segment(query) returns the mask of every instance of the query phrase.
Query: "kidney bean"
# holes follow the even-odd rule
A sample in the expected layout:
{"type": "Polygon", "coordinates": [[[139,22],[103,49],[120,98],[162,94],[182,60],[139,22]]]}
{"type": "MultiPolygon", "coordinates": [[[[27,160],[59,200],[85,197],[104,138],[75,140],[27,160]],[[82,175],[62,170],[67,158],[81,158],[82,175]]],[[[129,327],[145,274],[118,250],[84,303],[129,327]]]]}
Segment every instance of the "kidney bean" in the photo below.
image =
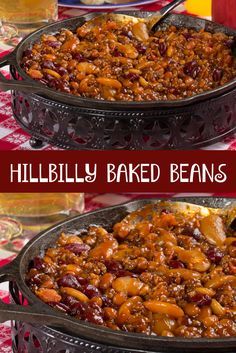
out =
{"type": "Polygon", "coordinates": [[[70,88],[68,82],[62,81],[62,80],[58,83],[57,87],[60,91],[68,93],[70,93],[70,88]]]}
{"type": "Polygon", "coordinates": [[[34,285],[40,286],[42,281],[41,279],[42,275],[41,273],[38,273],[36,274],[32,277],[27,279],[27,282],[31,284],[36,284],[34,285]]]}
{"type": "Polygon", "coordinates": [[[46,266],[46,265],[41,257],[38,256],[34,258],[33,263],[34,268],[36,268],[38,270],[43,270],[46,266]]]}
{"type": "Polygon", "coordinates": [[[210,260],[212,262],[216,264],[219,264],[224,256],[224,255],[219,249],[215,248],[210,248],[207,252],[206,254],[207,256],[210,260]]]}
{"type": "Polygon", "coordinates": [[[189,226],[183,229],[182,234],[185,235],[193,237],[195,240],[199,241],[202,237],[202,235],[199,229],[197,228],[193,228],[189,226]]]}
{"type": "Polygon", "coordinates": [[[145,54],[145,53],[147,49],[147,47],[141,43],[138,43],[136,47],[137,51],[141,54],[145,54]]]}
{"type": "Polygon", "coordinates": [[[172,260],[169,262],[169,266],[172,268],[185,268],[185,265],[180,261],[176,260],[172,260]]]}
{"type": "Polygon", "coordinates": [[[181,232],[181,234],[188,236],[191,236],[192,238],[193,232],[193,228],[189,226],[186,226],[181,232]]]}
{"type": "Polygon", "coordinates": [[[167,46],[165,42],[161,42],[161,44],[160,42],[158,48],[161,56],[164,56],[166,54],[167,50],[167,46]]]}
{"type": "Polygon", "coordinates": [[[102,295],[101,294],[99,290],[99,289],[92,285],[88,284],[89,285],[83,285],[81,291],[90,299],[94,297],[98,297],[102,295]]]}
{"type": "Polygon", "coordinates": [[[70,251],[76,254],[77,255],[81,254],[83,252],[88,251],[90,250],[90,246],[86,244],[82,243],[71,243],[73,244],[68,244],[64,246],[65,249],[70,251]]]}
{"type": "Polygon", "coordinates": [[[161,212],[161,213],[165,214],[169,214],[172,213],[170,210],[166,209],[162,209],[161,212]]]}
{"type": "Polygon", "coordinates": [[[104,262],[104,263],[106,267],[108,272],[114,273],[118,271],[123,269],[123,267],[121,263],[113,260],[107,260],[105,261],[104,262]]]}
{"type": "Polygon", "coordinates": [[[81,285],[77,279],[73,274],[66,274],[57,281],[58,286],[63,287],[69,287],[81,290],[81,285]]]}
{"type": "Polygon", "coordinates": [[[137,273],[135,273],[122,269],[123,270],[119,270],[113,274],[117,275],[115,276],[118,277],[127,277],[125,276],[132,277],[138,277],[137,273]]]}
{"type": "Polygon", "coordinates": [[[123,56],[122,53],[117,49],[119,48],[115,48],[113,52],[113,56],[116,57],[122,57],[123,56]]]}
{"type": "Polygon", "coordinates": [[[84,303],[78,302],[73,305],[70,310],[70,314],[79,318],[82,320],[90,322],[95,324],[102,325],[104,321],[103,321],[101,308],[100,308],[97,306],[93,307],[90,305],[86,303],[84,303]]]}
{"type": "Polygon", "coordinates": [[[84,320],[84,315],[86,311],[87,309],[88,311],[88,304],[86,303],[81,302],[77,301],[75,303],[71,305],[70,310],[70,315],[75,316],[77,316],[83,320],[84,320]]]}
{"type": "Polygon", "coordinates": [[[103,306],[108,307],[112,307],[113,303],[112,300],[105,295],[102,296],[103,306]]]}
{"type": "Polygon", "coordinates": [[[77,60],[79,62],[85,61],[86,60],[82,54],[77,52],[73,53],[72,54],[73,59],[77,60]]]}
{"type": "Polygon", "coordinates": [[[61,46],[61,42],[57,41],[46,41],[45,44],[50,47],[55,48],[59,48],[61,46]]]}
{"type": "Polygon", "coordinates": [[[69,76],[70,81],[75,81],[76,77],[73,73],[70,73],[69,76]]]}
{"type": "Polygon", "coordinates": [[[221,69],[215,69],[213,72],[213,79],[216,83],[216,81],[220,81],[222,79],[223,75],[223,70],[221,69]]]}
{"type": "Polygon", "coordinates": [[[132,31],[128,30],[130,31],[128,31],[124,29],[123,29],[121,33],[122,35],[128,37],[130,39],[134,38],[133,37],[133,35],[132,31]]]}
{"type": "Polygon", "coordinates": [[[63,303],[70,308],[72,308],[74,304],[78,303],[78,299],[77,301],[74,297],[65,295],[63,297],[63,303]]]}
{"type": "Polygon", "coordinates": [[[232,49],[234,46],[235,45],[235,38],[233,39],[234,38],[229,38],[231,39],[228,39],[225,43],[228,48],[232,49]]]}
{"type": "Polygon", "coordinates": [[[191,34],[188,32],[184,33],[183,32],[183,36],[184,36],[186,40],[192,39],[193,38],[191,34]]]}
{"type": "Polygon", "coordinates": [[[47,79],[49,80],[48,83],[48,86],[51,88],[58,88],[59,83],[60,84],[59,80],[54,78],[51,76],[50,79],[49,78],[50,75],[47,75],[47,79]]]}
{"type": "Polygon", "coordinates": [[[53,62],[48,60],[46,60],[42,62],[41,67],[44,68],[48,69],[55,70],[55,66],[53,62]]]}
{"type": "Polygon", "coordinates": [[[104,321],[102,317],[101,313],[99,313],[96,309],[89,307],[86,311],[84,315],[84,320],[94,324],[101,325],[103,325],[104,321]]]}
{"type": "Polygon", "coordinates": [[[89,283],[88,279],[80,276],[76,276],[76,278],[81,285],[87,285],[89,283]]]}
{"type": "Polygon", "coordinates": [[[59,67],[58,69],[57,67],[57,72],[62,76],[68,74],[68,71],[63,67],[59,67]]]}
{"type": "MultiPolygon", "coordinates": [[[[44,74],[44,79],[48,81],[56,81],[55,77],[54,77],[51,75],[47,73],[44,74]]],[[[50,83],[52,82],[48,82],[48,86],[50,83]]]]}
{"type": "Polygon", "coordinates": [[[31,49],[27,49],[23,51],[23,57],[27,57],[28,59],[33,57],[33,54],[31,49]]]}
{"type": "Polygon", "coordinates": [[[194,79],[198,76],[201,71],[201,69],[199,65],[198,65],[196,61],[192,61],[185,64],[184,69],[184,73],[189,76],[190,76],[194,79]]]}
{"type": "Polygon", "coordinates": [[[124,77],[124,78],[128,79],[132,82],[134,82],[134,81],[139,79],[140,77],[140,75],[133,73],[127,73],[129,74],[125,74],[124,77]]]}
{"type": "Polygon", "coordinates": [[[205,306],[209,306],[211,304],[212,298],[210,296],[199,293],[196,293],[196,294],[190,297],[189,296],[189,301],[192,302],[196,303],[199,307],[205,306]]]}

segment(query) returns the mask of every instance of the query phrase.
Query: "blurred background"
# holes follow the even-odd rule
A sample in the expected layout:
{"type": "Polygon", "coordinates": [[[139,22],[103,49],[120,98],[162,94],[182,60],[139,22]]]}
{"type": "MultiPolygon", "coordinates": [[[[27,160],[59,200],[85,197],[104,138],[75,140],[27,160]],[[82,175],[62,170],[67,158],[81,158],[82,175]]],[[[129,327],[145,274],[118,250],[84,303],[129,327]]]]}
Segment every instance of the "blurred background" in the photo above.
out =
{"type": "Polygon", "coordinates": [[[34,235],[60,221],[62,221],[69,217],[82,213],[84,210],[84,193],[0,193],[0,246],[4,247],[10,250],[18,250],[34,235]]]}
{"type": "MultiPolygon", "coordinates": [[[[0,5],[0,41],[13,45],[26,35],[44,25],[58,20],[65,16],[71,17],[81,15],[89,11],[113,11],[119,9],[126,9],[132,7],[136,9],[157,11],[161,7],[171,2],[167,0],[58,0],[1,0],[0,5]]],[[[235,16],[236,10],[236,4],[235,0],[187,0],[184,4],[179,6],[176,11],[186,11],[192,14],[203,17],[213,17],[214,20],[232,27],[236,26],[235,16]]]]}

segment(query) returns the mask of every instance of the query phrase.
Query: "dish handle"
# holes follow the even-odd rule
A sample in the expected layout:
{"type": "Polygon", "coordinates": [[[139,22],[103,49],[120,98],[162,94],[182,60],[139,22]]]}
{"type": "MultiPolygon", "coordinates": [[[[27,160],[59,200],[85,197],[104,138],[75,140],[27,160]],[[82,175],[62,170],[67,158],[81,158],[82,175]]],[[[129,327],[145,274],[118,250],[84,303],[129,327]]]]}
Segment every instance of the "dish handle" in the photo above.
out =
{"type": "Polygon", "coordinates": [[[0,91],[6,91],[10,90],[28,93],[32,94],[33,93],[41,95],[54,101],[59,101],[57,102],[68,104],[68,99],[67,97],[68,95],[72,104],[81,106],[81,102],[77,98],[77,97],[70,94],[60,92],[49,88],[43,84],[41,84],[34,80],[29,78],[29,82],[26,80],[20,80],[8,79],[2,74],[1,70],[4,66],[11,65],[16,67],[16,57],[17,47],[14,51],[4,57],[0,58],[0,91]]]}
{"type": "Polygon", "coordinates": [[[16,64],[16,54],[15,54],[17,49],[14,50],[14,51],[1,58],[0,59],[0,90],[4,91],[13,90],[29,93],[35,93],[48,94],[47,88],[42,85],[43,86],[37,84],[33,82],[28,83],[28,82],[22,80],[16,81],[18,80],[8,79],[6,78],[1,71],[1,67],[2,68],[8,65],[12,65],[15,66],[16,64]]]}
{"type": "MultiPolygon", "coordinates": [[[[63,313],[61,313],[55,309],[50,308],[48,305],[43,302],[37,302],[37,300],[32,304],[30,303],[26,306],[19,304],[6,303],[0,298],[0,323],[12,320],[21,321],[39,325],[42,326],[44,325],[57,327],[61,327],[70,331],[74,332],[81,333],[80,325],[78,319],[77,322],[73,322],[73,319],[68,317],[63,313]]],[[[0,268],[0,283],[7,282],[15,282],[20,291],[19,280],[19,263],[16,257],[16,260],[14,260],[10,263],[0,268]]]]}

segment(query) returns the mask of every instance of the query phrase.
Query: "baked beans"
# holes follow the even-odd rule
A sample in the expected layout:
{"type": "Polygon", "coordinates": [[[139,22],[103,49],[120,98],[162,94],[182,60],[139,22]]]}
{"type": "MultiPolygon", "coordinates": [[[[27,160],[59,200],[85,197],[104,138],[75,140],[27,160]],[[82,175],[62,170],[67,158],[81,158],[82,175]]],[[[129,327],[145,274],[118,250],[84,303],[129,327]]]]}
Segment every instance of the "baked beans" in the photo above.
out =
{"type": "Polygon", "coordinates": [[[236,77],[236,61],[233,56],[232,49],[234,45],[234,38],[221,33],[210,33],[203,30],[197,30],[170,26],[160,29],[153,34],[148,33],[146,25],[141,22],[134,24],[130,22],[125,27],[109,18],[99,27],[89,28],[80,27],[74,32],[64,28],[59,32],[51,35],[43,34],[40,40],[24,53],[21,64],[26,73],[33,79],[54,89],[81,97],[115,101],[179,100],[220,87],[236,77]]]}
{"type": "Polygon", "coordinates": [[[230,229],[226,224],[226,218],[217,214],[184,213],[165,208],[157,210],[149,205],[129,215],[120,222],[114,225],[113,230],[106,229],[99,226],[91,226],[82,234],[74,232],[61,234],[55,246],[45,250],[44,254],[33,259],[26,280],[33,293],[50,306],[78,319],[105,326],[111,329],[171,337],[180,336],[188,338],[195,337],[207,337],[211,338],[236,336],[236,230],[230,229]]]}

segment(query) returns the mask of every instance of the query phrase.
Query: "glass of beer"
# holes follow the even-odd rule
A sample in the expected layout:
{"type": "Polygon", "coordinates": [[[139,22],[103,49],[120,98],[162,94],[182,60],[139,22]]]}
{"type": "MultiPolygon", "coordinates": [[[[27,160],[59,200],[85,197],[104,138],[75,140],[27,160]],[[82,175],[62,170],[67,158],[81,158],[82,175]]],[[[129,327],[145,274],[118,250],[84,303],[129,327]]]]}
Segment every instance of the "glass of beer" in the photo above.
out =
{"type": "Polygon", "coordinates": [[[0,193],[0,246],[2,241],[10,241],[16,237],[28,235],[30,236],[36,234],[52,225],[69,217],[83,212],[84,208],[84,194],[80,193],[0,193]]]}
{"type": "Polygon", "coordinates": [[[0,40],[5,42],[10,41],[14,38],[18,38],[19,39],[40,27],[46,24],[57,20],[58,9],[57,8],[57,0],[0,0],[0,40]]]}

